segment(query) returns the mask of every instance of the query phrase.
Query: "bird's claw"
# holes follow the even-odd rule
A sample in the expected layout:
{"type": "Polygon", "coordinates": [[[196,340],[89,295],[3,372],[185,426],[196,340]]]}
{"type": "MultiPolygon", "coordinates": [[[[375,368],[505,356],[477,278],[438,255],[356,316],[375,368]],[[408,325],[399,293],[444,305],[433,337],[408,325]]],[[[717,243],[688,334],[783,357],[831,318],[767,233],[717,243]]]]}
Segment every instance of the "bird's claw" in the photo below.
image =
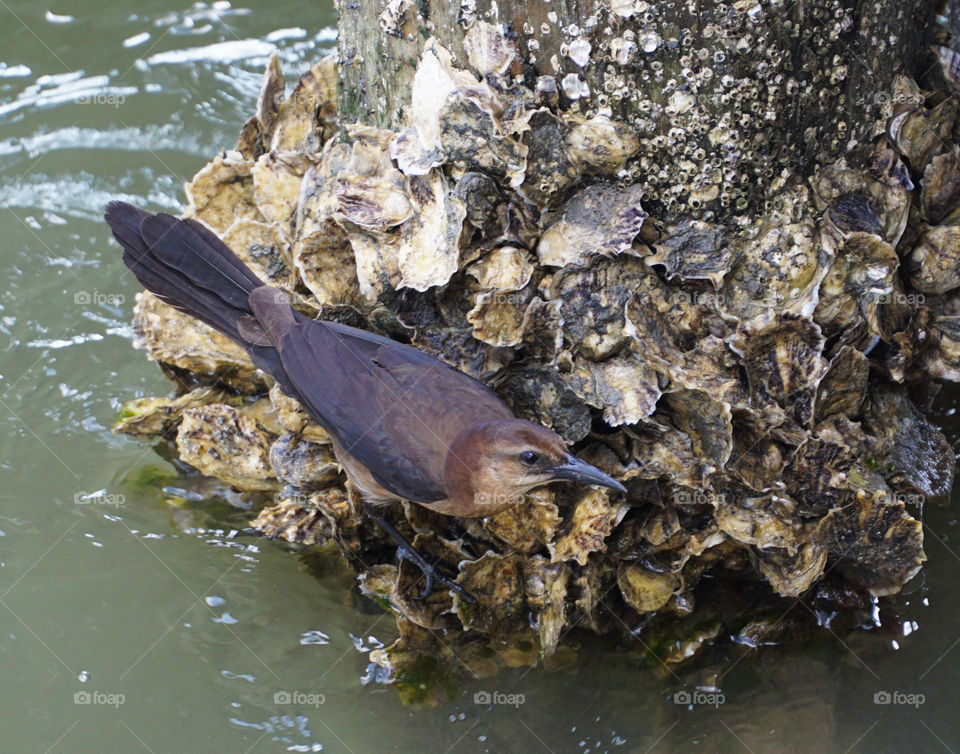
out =
{"type": "Polygon", "coordinates": [[[407,559],[418,568],[426,579],[426,583],[418,599],[426,599],[432,593],[435,581],[438,581],[448,588],[454,591],[470,604],[477,604],[477,599],[456,582],[447,578],[433,565],[402,535],[396,529],[385,517],[374,515],[373,518],[391,537],[398,544],[397,557],[401,560],[407,559]]]}
{"type": "Polygon", "coordinates": [[[477,604],[477,599],[458,583],[444,576],[435,565],[431,564],[418,552],[410,548],[402,547],[398,549],[399,557],[413,563],[421,572],[425,579],[425,584],[417,599],[423,600],[429,597],[433,591],[436,580],[459,595],[470,604],[477,604]]]}

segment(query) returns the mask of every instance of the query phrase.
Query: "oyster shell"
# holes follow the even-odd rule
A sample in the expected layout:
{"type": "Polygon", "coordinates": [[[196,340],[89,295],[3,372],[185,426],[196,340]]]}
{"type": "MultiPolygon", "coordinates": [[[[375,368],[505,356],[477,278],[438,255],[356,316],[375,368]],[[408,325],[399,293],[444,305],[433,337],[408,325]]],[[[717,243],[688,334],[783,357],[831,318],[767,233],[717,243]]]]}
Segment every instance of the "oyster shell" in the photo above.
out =
{"type": "Polygon", "coordinates": [[[733,433],[734,449],[726,467],[731,476],[755,492],[763,492],[784,488],[781,478],[786,462],[785,457],[786,453],[783,444],[768,436],[766,429],[749,422],[738,422],[733,433]]]}
{"type": "Polygon", "coordinates": [[[611,184],[598,183],[590,186],[573,196],[558,211],[558,217],[545,230],[537,247],[537,254],[541,264],[560,267],[584,263],[588,256],[595,254],[612,257],[629,250],[647,215],[639,203],[644,191],[638,183],[623,189],[611,184]]]}
{"type": "Polygon", "coordinates": [[[802,531],[800,525],[793,520],[794,501],[774,495],[767,495],[756,498],[746,497],[738,501],[723,500],[716,505],[715,519],[719,529],[732,539],[745,545],[755,546],[760,549],[778,548],[793,554],[802,543],[802,531]]]}
{"type": "MultiPolygon", "coordinates": [[[[933,347],[924,354],[923,359],[924,366],[933,377],[955,381],[960,381],[960,316],[954,313],[947,313],[934,317],[929,327],[926,331],[931,337],[933,347]]],[[[950,304],[951,310],[956,308],[950,304]]]]}
{"type": "Polygon", "coordinates": [[[292,291],[296,285],[296,280],[287,246],[276,225],[243,218],[234,222],[222,235],[222,239],[236,254],[263,282],[292,291]]]}
{"type": "MultiPolygon", "coordinates": [[[[331,217],[318,222],[313,219],[301,223],[298,228],[296,241],[293,246],[293,261],[301,280],[320,305],[352,304],[361,301],[354,252],[347,234],[331,217]]],[[[303,216],[308,217],[311,213],[309,204],[305,202],[303,216]]]]}
{"type": "Polygon", "coordinates": [[[491,636],[501,636],[514,625],[526,606],[525,587],[523,581],[522,558],[516,554],[501,554],[489,551],[478,560],[460,562],[460,574],[457,581],[478,600],[478,605],[472,606],[461,599],[456,600],[456,613],[465,628],[480,631],[491,636]]]}
{"type": "Polygon", "coordinates": [[[769,401],[775,403],[786,412],[785,421],[807,426],[812,421],[816,390],[827,369],[827,361],[823,356],[824,338],[818,326],[807,320],[784,317],[759,329],[743,328],[734,343],[734,347],[741,351],[751,391],[760,402],[769,401]]]}
{"type": "Polygon", "coordinates": [[[478,294],[475,299],[475,306],[467,313],[467,319],[473,327],[473,335],[477,340],[495,347],[506,347],[518,345],[522,339],[526,299],[533,295],[531,291],[525,296],[518,294],[508,296],[495,291],[478,294]]]}
{"type": "Polygon", "coordinates": [[[245,218],[260,221],[264,220],[257,207],[253,187],[253,163],[237,152],[224,153],[216,157],[195,175],[192,181],[184,185],[188,203],[184,216],[198,218],[216,232],[223,233],[237,220],[245,218]]]}
{"type": "Polygon", "coordinates": [[[259,126],[260,133],[263,143],[269,143],[278,119],[279,110],[285,99],[285,81],[280,63],[280,57],[277,51],[270,55],[264,73],[256,107],[256,116],[259,126]]]}
{"type": "Polygon", "coordinates": [[[286,497],[279,497],[275,505],[263,509],[251,523],[251,527],[265,536],[306,545],[324,544],[332,539],[334,535],[333,527],[319,508],[304,504],[303,496],[293,495],[286,497]]]}
{"type": "Polygon", "coordinates": [[[481,172],[466,172],[457,182],[454,190],[457,197],[464,203],[467,213],[466,218],[468,225],[480,231],[482,237],[489,243],[495,243],[504,237],[508,231],[510,209],[506,196],[492,177],[481,172]]]}
{"type": "Polygon", "coordinates": [[[577,352],[590,361],[599,361],[613,355],[630,339],[631,333],[627,325],[626,308],[641,280],[650,274],[637,259],[630,258],[613,261],[596,256],[587,267],[568,267],[557,272],[550,281],[547,299],[560,302],[560,315],[565,339],[572,344],[576,344],[577,352]]]}
{"type": "Polygon", "coordinates": [[[444,162],[464,171],[481,171],[500,178],[505,178],[515,185],[522,180],[526,164],[526,149],[523,144],[508,136],[495,117],[496,107],[486,96],[476,97],[477,89],[472,89],[467,92],[457,91],[450,94],[440,109],[439,115],[440,149],[444,162]]]}
{"type": "Polygon", "coordinates": [[[654,418],[630,427],[625,430],[633,440],[630,454],[632,461],[623,474],[622,480],[637,477],[644,479],[655,479],[664,478],[676,483],[695,488],[700,485],[702,474],[698,460],[693,452],[691,439],[684,433],[670,426],[661,423],[654,418]]]}
{"type": "Polygon", "coordinates": [[[693,451],[704,465],[703,476],[705,477],[724,468],[733,451],[733,428],[731,406],[727,403],[715,401],[708,393],[701,390],[678,390],[667,393],[664,397],[666,405],[669,409],[673,424],[690,438],[693,451]]]}
{"type": "Polygon", "coordinates": [[[924,417],[908,397],[885,386],[874,386],[869,393],[869,401],[865,410],[864,425],[868,432],[887,440],[891,451],[884,461],[886,481],[896,489],[919,495],[925,500],[944,502],[953,484],[955,468],[955,460],[951,447],[943,434],[924,417]]]}
{"type": "Polygon", "coordinates": [[[617,582],[620,592],[627,604],[639,613],[655,612],[665,606],[680,587],[681,581],[675,574],[665,570],[655,570],[638,563],[623,562],[617,569],[617,582]]]}
{"type": "Polygon", "coordinates": [[[708,280],[718,289],[721,285],[724,277],[729,271],[735,259],[733,248],[726,244],[722,231],[719,227],[697,220],[687,220],[668,230],[663,239],[654,245],[655,252],[646,258],[648,265],[661,265],[665,268],[668,280],[677,279],[681,281],[708,280]]]}
{"type": "MultiPolygon", "coordinates": [[[[712,334],[705,337],[693,349],[685,350],[684,328],[674,326],[664,315],[655,296],[638,296],[627,302],[625,309],[627,332],[636,343],[635,349],[663,376],[667,378],[674,389],[682,388],[705,391],[718,400],[740,407],[748,406],[751,402],[745,386],[741,381],[734,354],[723,340],[712,334]]],[[[684,307],[689,315],[695,308],[688,305],[684,307]]]]}
{"type": "Polygon", "coordinates": [[[863,585],[876,597],[895,593],[918,572],[926,557],[923,551],[923,531],[921,523],[906,513],[904,503],[884,493],[858,495],[851,505],[831,511],[819,524],[816,531],[816,538],[838,563],[838,567],[844,574],[863,585]]]}
{"type": "Polygon", "coordinates": [[[788,312],[806,318],[817,305],[817,294],[834,254],[834,246],[831,239],[817,229],[811,220],[803,219],[798,222],[789,222],[777,212],[760,224],[759,228],[733,241],[734,251],[739,260],[726,275],[719,307],[726,314],[742,322],[758,317],[771,318],[788,312]]]}
{"type": "Polygon", "coordinates": [[[910,281],[914,288],[924,293],[933,294],[943,294],[960,287],[960,227],[950,226],[937,226],[926,229],[911,256],[912,271],[910,281]]]}
{"type": "Polygon", "coordinates": [[[527,561],[524,565],[525,590],[528,605],[534,612],[542,655],[551,655],[555,652],[566,622],[566,599],[570,577],[570,569],[563,563],[552,563],[542,556],[537,555],[527,561]]]}
{"type": "Polygon", "coordinates": [[[564,191],[575,184],[580,172],[568,150],[568,141],[571,127],[546,108],[540,108],[527,114],[527,129],[523,135],[523,143],[527,150],[527,163],[522,184],[517,188],[520,194],[539,206],[554,207],[564,199],[564,191]]]}
{"type": "Polygon", "coordinates": [[[572,625],[583,625],[593,631],[600,632],[599,610],[601,606],[601,600],[609,590],[604,588],[603,577],[609,567],[609,563],[605,563],[601,555],[588,561],[587,565],[581,568],[574,574],[573,587],[576,597],[574,601],[574,606],[577,616],[576,620],[571,620],[572,625]]]}
{"type": "Polygon", "coordinates": [[[652,414],[661,395],[657,374],[639,355],[630,354],[626,356],[616,356],[601,362],[578,359],[574,360],[572,372],[566,376],[566,381],[587,404],[603,410],[604,421],[611,427],[636,423],[652,414]]]}
{"type": "MultiPolygon", "coordinates": [[[[371,301],[388,288],[410,287],[421,291],[446,283],[459,267],[459,241],[466,213],[463,202],[452,193],[443,174],[437,171],[409,179],[392,166],[387,150],[390,132],[356,126],[351,132],[354,140],[349,148],[341,145],[326,152],[321,161],[305,174],[298,206],[298,240],[293,253],[305,279],[319,287],[317,281],[343,257],[343,246],[335,233],[331,239],[329,220],[334,220],[345,232],[356,259],[356,272],[361,293],[371,301]]],[[[320,289],[324,299],[345,298],[350,286],[352,270],[347,267],[326,290],[320,289]]]]}
{"type": "Polygon", "coordinates": [[[797,512],[800,516],[820,518],[832,509],[846,504],[852,496],[855,486],[850,477],[857,462],[850,454],[850,449],[842,444],[811,436],[796,449],[784,474],[784,480],[798,502],[797,512]]]}
{"type": "Polygon", "coordinates": [[[441,135],[441,112],[451,98],[463,100],[466,96],[456,94],[461,89],[479,94],[483,91],[482,100],[489,101],[492,97],[492,91],[480,87],[472,73],[453,67],[450,53],[432,36],[424,46],[413,81],[410,112],[411,116],[409,127],[395,136],[390,147],[390,155],[397,163],[400,170],[407,175],[425,175],[445,161],[441,135]]]}
{"type": "Polygon", "coordinates": [[[198,320],[180,312],[148,292],[138,294],[134,310],[134,327],[137,345],[145,348],[154,360],[218,381],[244,392],[258,392],[264,389],[266,376],[255,367],[246,352],[231,340],[198,320]]]}
{"type": "Polygon", "coordinates": [[[910,196],[907,189],[899,181],[881,180],[866,173],[851,170],[838,163],[820,172],[811,181],[817,208],[824,212],[828,226],[842,238],[852,232],[876,233],[893,246],[897,245],[906,227],[910,208],[910,196]]]}
{"type": "Polygon", "coordinates": [[[614,174],[623,167],[625,163],[639,151],[640,146],[638,137],[629,126],[602,115],[574,124],[567,138],[567,152],[573,165],[578,168],[603,174],[614,174]]]}
{"type": "Polygon", "coordinates": [[[925,220],[932,225],[937,225],[960,206],[960,161],[955,153],[950,152],[934,157],[925,168],[921,184],[921,207],[925,220]]]}
{"type": "Polygon", "coordinates": [[[276,490],[279,485],[270,461],[270,447],[274,438],[262,424],[242,409],[220,404],[194,407],[184,411],[176,440],[180,458],[204,474],[216,477],[241,490],[276,490]]]}
{"type": "Polygon", "coordinates": [[[272,150],[259,157],[252,168],[254,200],[261,214],[289,244],[293,237],[293,229],[291,221],[295,218],[303,176],[316,163],[312,157],[295,152],[281,152],[272,150]]]}
{"type": "Polygon", "coordinates": [[[509,246],[504,246],[495,249],[467,268],[466,273],[476,279],[482,289],[493,291],[517,291],[527,286],[533,274],[534,266],[529,255],[525,250],[509,246]]]}
{"type": "Polygon", "coordinates": [[[549,363],[557,357],[563,344],[563,335],[559,301],[546,301],[536,296],[530,302],[525,310],[522,326],[522,345],[526,353],[532,358],[537,359],[544,363],[549,363]]]}
{"type": "Polygon", "coordinates": [[[363,523],[363,514],[357,502],[358,493],[349,481],[343,490],[339,487],[330,487],[313,492],[307,497],[308,505],[318,508],[331,525],[335,534],[335,541],[347,558],[352,560],[360,557],[361,545],[361,527],[363,523]]]}
{"type": "Polygon", "coordinates": [[[275,51],[269,59],[263,75],[257,102],[256,114],[250,117],[243,127],[235,149],[247,160],[256,160],[265,150],[265,145],[269,144],[277,119],[278,111],[285,98],[285,82],[279,60],[279,54],[275,51]]]}
{"type": "Polygon", "coordinates": [[[124,404],[112,427],[112,431],[123,434],[147,436],[156,435],[165,435],[178,425],[185,411],[194,407],[217,404],[239,405],[240,399],[221,390],[207,386],[201,386],[179,396],[162,398],[148,397],[134,399],[124,404]]]}
{"type": "Polygon", "coordinates": [[[887,128],[887,132],[897,149],[915,172],[922,173],[932,156],[944,149],[945,140],[949,138],[957,115],[957,106],[952,97],[948,97],[932,109],[921,107],[907,109],[890,119],[887,128]]]}
{"type": "Polygon", "coordinates": [[[960,94],[960,54],[949,47],[942,45],[935,45],[933,48],[941,67],[942,72],[951,92],[955,95],[960,94]]]}
{"type": "Polygon", "coordinates": [[[393,235],[360,232],[348,233],[357,261],[357,271],[361,291],[371,300],[386,287],[408,287],[421,291],[445,284],[458,269],[459,259],[459,239],[466,213],[463,204],[449,190],[446,180],[440,172],[434,172],[427,176],[413,178],[410,183],[412,204],[416,213],[393,235]]]}
{"type": "MultiPolygon", "coordinates": [[[[332,215],[340,222],[371,231],[386,231],[402,224],[412,217],[415,211],[408,182],[402,173],[391,165],[387,147],[391,133],[365,127],[356,127],[351,130],[352,142],[349,155],[335,173],[328,173],[330,167],[320,169],[331,177],[333,183],[329,187],[335,207],[332,215]]],[[[336,165],[343,158],[336,152],[329,152],[323,159],[331,166],[336,165]]]]}
{"type": "Polygon", "coordinates": [[[464,45],[467,56],[474,69],[482,78],[491,73],[504,74],[512,62],[516,59],[517,51],[516,45],[505,37],[502,25],[495,25],[483,21],[479,21],[468,29],[464,41],[464,45]]]}
{"type": "Polygon", "coordinates": [[[843,345],[832,358],[823,379],[818,387],[816,399],[816,415],[819,420],[835,414],[840,414],[851,417],[858,416],[865,401],[869,374],[869,361],[862,352],[848,345],[843,345]]]}
{"type": "Polygon", "coordinates": [[[283,392],[278,384],[274,384],[269,391],[269,395],[274,413],[283,431],[317,444],[329,444],[331,440],[329,435],[324,428],[312,421],[298,401],[288,396],[283,392]]]}
{"type": "Polygon", "coordinates": [[[578,499],[571,515],[569,530],[558,539],[548,545],[552,562],[574,560],[582,566],[586,564],[591,553],[601,551],[606,547],[604,541],[628,510],[628,506],[623,503],[612,504],[609,499],[610,496],[606,490],[590,489],[578,499]]]}
{"type": "Polygon", "coordinates": [[[325,141],[332,137],[336,127],[337,109],[337,75],[335,55],[328,55],[313,65],[309,71],[301,77],[289,96],[280,104],[272,137],[268,142],[271,150],[295,152],[302,154],[316,153],[320,151],[325,141]]]}
{"type": "Polygon", "coordinates": [[[756,566],[777,593],[786,597],[798,597],[804,593],[823,575],[827,561],[827,550],[815,543],[807,541],[794,552],[769,548],[761,550],[751,550],[751,556],[756,566]]]}
{"type": "Polygon", "coordinates": [[[564,521],[554,500],[554,494],[552,490],[540,488],[527,494],[525,502],[521,505],[509,508],[493,516],[483,519],[479,525],[483,530],[513,550],[526,555],[530,555],[546,547],[564,521]]]}
{"type": "Polygon", "coordinates": [[[884,335],[880,315],[881,307],[890,302],[895,291],[895,274],[899,266],[899,260],[892,246],[873,233],[854,232],[850,234],[844,241],[820,288],[820,299],[813,318],[828,333],[850,328],[862,322],[868,334],[879,336],[884,335]]]}
{"type": "Polygon", "coordinates": [[[316,444],[302,439],[298,439],[286,432],[274,442],[269,451],[270,464],[277,478],[284,483],[305,490],[327,486],[337,478],[339,471],[339,465],[329,445],[325,444],[316,444]]]}
{"type": "Polygon", "coordinates": [[[645,637],[645,641],[650,648],[647,653],[651,661],[655,662],[663,669],[660,675],[666,676],[670,669],[701,654],[723,631],[723,625],[718,621],[709,619],[686,626],[668,623],[659,626],[654,635],[645,637]]]}

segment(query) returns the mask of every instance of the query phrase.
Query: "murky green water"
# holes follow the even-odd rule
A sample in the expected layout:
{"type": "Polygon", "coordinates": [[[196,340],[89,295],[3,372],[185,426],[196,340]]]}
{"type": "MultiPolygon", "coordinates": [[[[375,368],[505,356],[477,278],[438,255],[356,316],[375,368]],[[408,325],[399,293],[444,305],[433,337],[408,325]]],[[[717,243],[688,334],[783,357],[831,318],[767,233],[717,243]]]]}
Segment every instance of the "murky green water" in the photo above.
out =
{"type": "MultiPolygon", "coordinates": [[[[335,557],[300,558],[287,547],[240,532],[249,516],[242,499],[204,480],[182,476],[165,458],[167,450],[112,436],[107,428],[123,400],[169,389],[156,367],[131,348],[128,320],[137,285],[123,267],[99,214],[113,196],[173,212],[182,207],[182,185],[219,147],[228,147],[253,108],[265,55],[278,48],[291,80],[332,44],[334,19],[328,3],[306,7],[284,0],[241,11],[221,2],[180,11],[166,3],[92,2],[56,5],[0,0],[0,291],[0,470],[0,752],[536,751],[579,752],[699,749],[705,751],[933,751],[960,748],[960,717],[954,710],[960,667],[960,533],[952,510],[925,510],[929,565],[901,596],[884,604],[871,628],[836,637],[823,628],[802,643],[745,656],[727,641],[696,666],[671,674],[612,641],[588,641],[574,666],[561,671],[521,670],[468,685],[457,700],[436,710],[402,707],[392,689],[377,682],[366,660],[368,648],[393,639],[393,620],[353,594],[351,577],[335,557]],[[675,705],[674,694],[711,676],[720,673],[723,705],[675,705]],[[475,704],[476,693],[512,695],[513,704],[475,704]],[[877,692],[900,695],[892,705],[874,704],[877,692]],[[99,491],[101,503],[84,503],[83,494],[99,491]]],[[[951,388],[939,399],[939,419],[958,434],[953,409],[960,392],[951,388]]]]}

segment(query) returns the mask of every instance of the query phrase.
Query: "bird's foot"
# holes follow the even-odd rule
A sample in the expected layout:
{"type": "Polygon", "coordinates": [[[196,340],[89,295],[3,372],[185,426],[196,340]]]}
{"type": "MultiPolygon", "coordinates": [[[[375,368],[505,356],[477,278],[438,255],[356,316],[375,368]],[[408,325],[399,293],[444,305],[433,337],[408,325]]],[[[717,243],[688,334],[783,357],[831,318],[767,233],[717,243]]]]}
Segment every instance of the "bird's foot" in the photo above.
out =
{"type": "Polygon", "coordinates": [[[477,604],[477,599],[459,584],[443,575],[435,564],[428,562],[424,556],[412,547],[400,546],[398,550],[398,557],[409,561],[419,569],[425,578],[425,584],[418,598],[422,600],[430,596],[434,588],[434,582],[438,582],[459,595],[471,604],[477,604]]]}
{"type": "Polygon", "coordinates": [[[456,582],[444,576],[435,565],[430,563],[412,544],[408,539],[398,532],[396,528],[385,518],[368,511],[373,519],[383,528],[398,545],[397,555],[401,560],[405,559],[414,564],[421,572],[427,581],[418,599],[425,599],[432,593],[435,581],[439,582],[459,595],[470,604],[477,604],[477,599],[456,582]]]}

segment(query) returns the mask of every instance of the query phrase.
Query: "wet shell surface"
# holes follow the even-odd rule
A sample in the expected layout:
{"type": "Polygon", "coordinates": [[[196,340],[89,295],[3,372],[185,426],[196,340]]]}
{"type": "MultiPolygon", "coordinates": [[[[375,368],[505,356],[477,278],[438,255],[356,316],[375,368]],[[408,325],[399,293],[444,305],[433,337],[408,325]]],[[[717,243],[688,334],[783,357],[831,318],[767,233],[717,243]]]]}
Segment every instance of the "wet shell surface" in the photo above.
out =
{"type": "Polygon", "coordinates": [[[181,458],[205,474],[217,477],[240,490],[275,490],[279,485],[270,461],[269,435],[257,418],[243,411],[224,405],[210,405],[191,408],[184,412],[177,436],[177,448],[181,458]]]}
{"type": "Polygon", "coordinates": [[[630,248],[647,215],[640,203],[643,192],[637,186],[624,190],[612,185],[600,183],[589,187],[575,195],[560,209],[558,218],[544,232],[537,247],[537,254],[541,264],[560,267],[583,263],[588,255],[616,256],[630,248]]]}

